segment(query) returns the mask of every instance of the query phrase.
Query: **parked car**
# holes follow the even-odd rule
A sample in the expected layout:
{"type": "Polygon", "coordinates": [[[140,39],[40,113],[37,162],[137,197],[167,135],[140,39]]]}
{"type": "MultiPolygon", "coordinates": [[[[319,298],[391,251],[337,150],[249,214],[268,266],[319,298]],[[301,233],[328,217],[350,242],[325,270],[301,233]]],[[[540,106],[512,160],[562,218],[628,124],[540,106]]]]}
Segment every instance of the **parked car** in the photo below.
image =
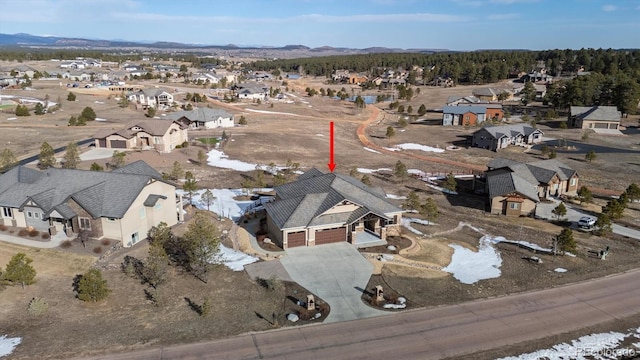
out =
{"type": "Polygon", "coordinates": [[[581,228],[585,228],[589,229],[593,227],[595,225],[596,219],[592,217],[586,216],[582,217],[581,217],[578,222],[578,226],[581,228]]]}

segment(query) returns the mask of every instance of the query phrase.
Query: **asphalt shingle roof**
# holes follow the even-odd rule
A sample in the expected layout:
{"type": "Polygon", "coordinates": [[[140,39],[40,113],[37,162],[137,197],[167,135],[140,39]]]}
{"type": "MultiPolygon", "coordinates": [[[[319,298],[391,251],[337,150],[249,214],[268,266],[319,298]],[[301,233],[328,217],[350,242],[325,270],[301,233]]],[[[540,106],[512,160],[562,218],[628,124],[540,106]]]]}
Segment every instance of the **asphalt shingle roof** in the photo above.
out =
{"type": "Polygon", "coordinates": [[[391,213],[397,213],[403,211],[385,199],[385,193],[381,189],[368,187],[357,180],[348,176],[332,173],[325,174],[316,169],[311,169],[299,177],[297,181],[274,188],[277,196],[277,201],[265,205],[267,210],[274,221],[281,229],[339,223],[343,224],[357,220],[368,213],[372,213],[384,218],[389,218],[391,213]],[[350,212],[330,214],[323,213],[344,201],[348,201],[359,206],[356,210],[350,212]]]}
{"type": "Polygon", "coordinates": [[[208,108],[197,108],[193,110],[185,111],[180,111],[166,115],[170,119],[177,120],[182,118],[186,118],[191,121],[207,122],[217,120],[220,118],[231,118],[234,116],[226,111],[222,109],[208,108]]]}
{"type": "Polygon", "coordinates": [[[491,126],[486,126],[480,130],[476,131],[476,133],[484,130],[496,139],[498,139],[503,136],[514,137],[521,133],[524,136],[528,136],[537,130],[539,130],[528,125],[522,124],[511,124],[507,125],[491,126]]]}
{"type": "Polygon", "coordinates": [[[620,121],[622,115],[620,111],[614,106],[597,106],[591,107],[575,106],[571,106],[570,109],[571,116],[575,116],[584,120],[595,121],[620,121]]]}
{"type": "Polygon", "coordinates": [[[150,120],[134,120],[127,123],[123,129],[113,130],[106,129],[98,132],[93,137],[97,139],[105,138],[111,135],[116,134],[128,139],[134,137],[137,133],[142,131],[154,136],[164,136],[173,123],[180,125],[181,129],[186,127],[184,125],[179,123],[174,120],[156,119],[150,120]],[[132,130],[136,127],[142,130],[132,130]]]}
{"type": "Polygon", "coordinates": [[[44,171],[29,169],[19,166],[0,176],[0,206],[19,208],[23,206],[27,201],[32,200],[40,206],[47,216],[55,209],[64,216],[72,217],[73,211],[67,206],[67,202],[72,199],[95,218],[102,217],[122,218],[140,192],[152,178],[160,181],[161,175],[144,163],[136,162],[112,172],[99,172],[82,170],[50,168],[44,171]],[[25,176],[16,176],[21,174],[25,176]]]}

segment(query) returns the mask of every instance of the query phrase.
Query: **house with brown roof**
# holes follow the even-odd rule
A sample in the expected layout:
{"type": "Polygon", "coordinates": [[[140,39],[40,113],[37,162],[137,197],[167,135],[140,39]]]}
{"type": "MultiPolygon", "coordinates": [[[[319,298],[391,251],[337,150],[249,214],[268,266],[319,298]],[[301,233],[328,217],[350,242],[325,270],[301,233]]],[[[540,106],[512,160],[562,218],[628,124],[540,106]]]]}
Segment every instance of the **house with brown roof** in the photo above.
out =
{"type": "Polygon", "coordinates": [[[619,127],[622,115],[615,106],[595,106],[591,107],[575,106],[570,106],[569,124],[571,127],[585,129],[618,129],[619,127]]]}
{"type": "Polygon", "coordinates": [[[163,180],[160,174],[143,161],[138,161],[109,172],[105,172],[71,169],[50,168],[41,171],[18,165],[0,176],[0,224],[21,228],[30,228],[48,232],[52,235],[63,233],[72,238],[83,232],[95,239],[105,238],[120,241],[124,247],[129,247],[146,238],[148,231],[162,222],[170,226],[177,224],[179,215],[175,205],[182,200],[176,197],[175,186],[163,180]]]}
{"type": "Polygon", "coordinates": [[[400,226],[403,210],[388,201],[382,189],[369,187],[349,176],[335,173],[324,173],[314,168],[299,176],[297,181],[275,187],[276,197],[274,201],[265,205],[267,216],[267,226],[275,242],[284,249],[299,246],[312,246],[340,242],[348,242],[356,246],[386,244],[387,232],[400,226]]]}
{"type": "Polygon", "coordinates": [[[495,214],[501,214],[509,216],[528,216],[534,214],[537,204],[542,200],[553,196],[557,197],[562,195],[575,196],[577,192],[579,179],[577,172],[566,165],[554,159],[537,161],[529,163],[522,163],[506,159],[499,158],[491,161],[486,172],[486,190],[490,203],[490,213],[495,214]]]}
{"type": "Polygon", "coordinates": [[[488,120],[502,121],[504,114],[501,104],[477,103],[472,104],[459,104],[455,106],[443,106],[443,114],[442,125],[447,126],[453,125],[454,126],[462,125],[467,126],[472,126],[483,123],[488,120]]]}
{"type": "Polygon", "coordinates": [[[160,152],[169,152],[185,142],[188,141],[187,126],[175,120],[153,119],[135,120],[128,123],[123,129],[115,130],[104,130],[94,135],[95,148],[132,149],[154,149],[160,152]]]}

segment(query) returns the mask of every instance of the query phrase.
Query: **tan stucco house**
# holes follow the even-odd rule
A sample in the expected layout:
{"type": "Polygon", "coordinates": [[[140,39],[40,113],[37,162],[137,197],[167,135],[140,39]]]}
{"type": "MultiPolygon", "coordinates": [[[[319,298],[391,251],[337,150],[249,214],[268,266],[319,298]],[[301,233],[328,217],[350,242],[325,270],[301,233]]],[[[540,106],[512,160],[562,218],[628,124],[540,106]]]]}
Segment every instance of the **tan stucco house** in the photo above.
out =
{"type": "Polygon", "coordinates": [[[128,123],[123,129],[117,130],[104,130],[94,135],[95,148],[132,149],[154,149],[160,152],[169,152],[185,142],[188,141],[187,126],[177,121],[160,119],[150,119],[146,120],[135,120],[128,123]]]}
{"type": "Polygon", "coordinates": [[[267,213],[267,225],[271,234],[279,246],[286,248],[301,246],[311,246],[339,242],[349,242],[357,246],[368,241],[372,237],[385,242],[388,230],[397,229],[400,224],[403,211],[388,201],[383,190],[366,186],[356,179],[345,175],[333,173],[323,173],[316,169],[311,169],[302,175],[294,182],[275,187],[276,197],[274,201],[265,205],[267,213]]]}
{"type": "Polygon", "coordinates": [[[162,180],[161,174],[142,161],[138,161],[111,172],[104,172],[70,169],[51,168],[41,171],[21,166],[17,166],[0,176],[0,224],[21,228],[32,228],[42,231],[48,231],[53,235],[63,231],[68,237],[74,237],[82,231],[88,232],[90,238],[99,239],[105,238],[121,241],[124,247],[132,246],[147,237],[147,233],[152,227],[164,222],[171,226],[178,222],[175,188],[173,184],[162,180]]]}
{"type": "Polygon", "coordinates": [[[571,127],[585,129],[618,129],[619,127],[622,115],[615,106],[595,106],[591,107],[575,106],[570,106],[569,124],[571,127]]]}
{"type": "Polygon", "coordinates": [[[530,215],[535,213],[536,206],[543,198],[565,195],[574,197],[577,193],[579,178],[577,172],[564,164],[554,159],[537,161],[529,163],[521,163],[506,159],[499,158],[490,162],[486,174],[486,189],[489,196],[491,213],[512,216],[530,215]]]}

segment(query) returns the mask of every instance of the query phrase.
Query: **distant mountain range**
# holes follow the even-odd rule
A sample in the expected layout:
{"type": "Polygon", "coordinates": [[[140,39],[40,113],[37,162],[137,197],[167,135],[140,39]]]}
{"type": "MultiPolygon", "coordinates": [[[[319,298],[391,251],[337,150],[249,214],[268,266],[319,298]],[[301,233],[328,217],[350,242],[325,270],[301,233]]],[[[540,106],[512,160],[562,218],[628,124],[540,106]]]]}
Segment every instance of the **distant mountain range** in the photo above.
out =
{"type": "Polygon", "coordinates": [[[240,46],[231,44],[225,45],[208,45],[188,44],[172,42],[136,42],[120,40],[104,40],[47,36],[40,36],[23,33],[16,34],[0,34],[0,47],[28,47],[51,48],[79,48],[100,50],[105,49],[145,49],[162,51],[175,50],[198,52],[209,52],[218,53],[226,51],[235,52],[241,51],[245,56],[252,53],[257,56],[262,56],[280,53],[292,53],[289,55],[323,56],[327,55],[348,54],[385,53],[398,52],[427,53],[450,51],[445,49],[406,49],[379,47],[373,47],[360,49],[348,48],[338,48],[327,46],[312,48],[302,45],[288,45],[280,47],[264,46],[240,46]]]}

